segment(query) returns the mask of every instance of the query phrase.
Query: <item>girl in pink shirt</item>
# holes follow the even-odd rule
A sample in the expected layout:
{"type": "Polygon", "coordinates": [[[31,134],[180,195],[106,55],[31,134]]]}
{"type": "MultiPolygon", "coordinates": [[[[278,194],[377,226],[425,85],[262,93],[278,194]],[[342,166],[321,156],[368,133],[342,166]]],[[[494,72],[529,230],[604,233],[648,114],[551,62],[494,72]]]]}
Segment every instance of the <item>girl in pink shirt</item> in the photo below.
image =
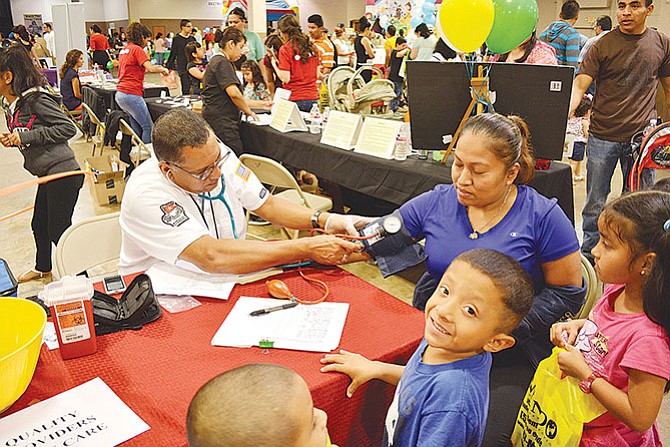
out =
{"type": "Polygon", "coordinates": [[[606,285],[604,294],[594,307],[587,319],[555,324],[551,330],[552,343],[567,349],[558,358],[559,366],[564,373],[580,380],[580,389],[586,393],[592,393],[608,411],[585,425],[579,446],[643,446],[648,447],[661,445],[656,422],[664,392],[668,392],[668,381],[670,377],[670,302],[667,298],[670,293],[670,194],[658,191],[642,191],[625,195],[606,205],[599,219],[600,242],[592,251],[598,276],[606,285]]]}

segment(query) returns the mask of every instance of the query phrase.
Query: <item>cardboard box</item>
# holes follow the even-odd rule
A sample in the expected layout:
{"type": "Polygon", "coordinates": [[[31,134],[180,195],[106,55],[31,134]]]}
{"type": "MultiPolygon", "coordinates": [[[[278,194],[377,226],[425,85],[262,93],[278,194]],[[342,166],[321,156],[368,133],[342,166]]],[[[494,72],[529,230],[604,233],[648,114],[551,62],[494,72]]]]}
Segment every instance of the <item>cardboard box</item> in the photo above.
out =
{"type": "Polygon", "coordinates": [[[121,202],[125,187],[125,170],[127,165],[119,160],[115,155],[105,155],[103,156],[89,157],[85,159],[86,166],[86,170],[94,173],[94,180],[90,185],[91,192],[96,203],[101,206],[109,205],[120,204],[121,202]],[[112,163],[118,164],[118,170],[112,170],[112,163]]]}

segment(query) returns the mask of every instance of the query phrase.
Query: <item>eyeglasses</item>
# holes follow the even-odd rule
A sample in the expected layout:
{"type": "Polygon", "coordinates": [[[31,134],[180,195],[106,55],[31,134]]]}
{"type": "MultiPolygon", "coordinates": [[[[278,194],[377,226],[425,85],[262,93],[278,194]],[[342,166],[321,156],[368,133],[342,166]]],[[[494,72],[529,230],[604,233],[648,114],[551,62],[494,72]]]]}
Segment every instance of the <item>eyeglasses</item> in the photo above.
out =
{"type": "Polygon", "coordinates": [[[221,155],[214,164],[206,168],[198,174],[189,171],[183,168],[176,163],[168,162],[168,164],[188,174],[199,181],[203,182],[209,178],[213,171],[217,168],[221,170],[227,159],[230,155],[231,151],[227,150],[225,154],[221,155]]]}

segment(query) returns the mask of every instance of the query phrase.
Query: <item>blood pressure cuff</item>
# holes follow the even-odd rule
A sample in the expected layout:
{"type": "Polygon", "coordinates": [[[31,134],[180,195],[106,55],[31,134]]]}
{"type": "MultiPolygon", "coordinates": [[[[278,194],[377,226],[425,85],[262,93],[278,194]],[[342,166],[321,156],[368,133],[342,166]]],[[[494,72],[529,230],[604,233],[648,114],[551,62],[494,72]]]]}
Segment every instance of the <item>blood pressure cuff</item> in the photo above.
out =
{"type": "Polygon", "coordinates": [[[96,333],[98,336],[129,329],[137,330],[142,328],[144,324],[152,322],[159,318],[162,313],[161,307],[155,297],[150,278],[145,274],[140,274],[130,283],[120,300],[95,290],[92,303],[96,333]]]}
{"type": "MultiPolygon", "coordinates": [[[[402,224],[399,232],[392,234],[388,234],[380,240],[366,247],[366,251],[376,262],[384,278],[419,264],[424,261],[427,257],[422,246],[414,241],[404,223],[400,212],[396,210],[390,215],[399,218],[402,224]]],[[[381,225],[383,221],[388,215],[372,222],[367,225],[381,225]]]]}

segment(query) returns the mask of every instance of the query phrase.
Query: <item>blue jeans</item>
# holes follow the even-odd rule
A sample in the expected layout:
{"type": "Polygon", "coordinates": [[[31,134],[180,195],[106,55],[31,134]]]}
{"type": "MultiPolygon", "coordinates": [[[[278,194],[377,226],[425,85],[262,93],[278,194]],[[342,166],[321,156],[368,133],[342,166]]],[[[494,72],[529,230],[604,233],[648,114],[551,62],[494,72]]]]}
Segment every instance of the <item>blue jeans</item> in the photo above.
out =
{"type": "Polygon", "coordinates": [[[151,135],[153,123],[144,98],[138,95],[129,94],[117,91],[115,95],[115,99],[119,107],[124,111],[129,114],[131,122],[130,124],[132,128],[145,144],[151,143],[151,135]]]}
{"type": "Polygon", "coordinates": [[[395,98],[391,99],[390,104],[390,109],[394,112],[396,112],[399,107],[399,103],[401,99],[402,96],[403,82],[402,80],[398,81],[395,80],[393,81],[394,87],[395,98]]]}
{"type": "Polygon", "coordinates": [[[160,52],[156,52],[155,55],[157,63],[157,65],[161,65],[162,67],[164,60],[164,54],[166,53],[160,52]]]}
{"type": "Polygon", "coordinates": [[[317,104],[317,100],[297,100],[293,102],[295,102],[299,110],[305,112],[310,112],[311,109],[314,104],[317,104]]]}
{"type": "MultiPolygon", "coordinates": [[[[593,260],[592,250],[599,242],[598,219],[611,190],[611,180],[618,161],[623,177],[623,183],[622,194],[628,191],[628,176],[632,166],[632,161],[630,157],[631,147],[630,143],[612,142],[600,139],[590,134],[586,145],[587,165],[587,177],[586,181],[587,193],[586,201],[582,211],[583,223],[583,240],[581,251],[588,259],[593,260]]],[[[647,187],[653,185],[655,174],[655,170],[644,170],[642,177],[642,186],[647,187]]]]}

